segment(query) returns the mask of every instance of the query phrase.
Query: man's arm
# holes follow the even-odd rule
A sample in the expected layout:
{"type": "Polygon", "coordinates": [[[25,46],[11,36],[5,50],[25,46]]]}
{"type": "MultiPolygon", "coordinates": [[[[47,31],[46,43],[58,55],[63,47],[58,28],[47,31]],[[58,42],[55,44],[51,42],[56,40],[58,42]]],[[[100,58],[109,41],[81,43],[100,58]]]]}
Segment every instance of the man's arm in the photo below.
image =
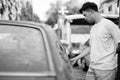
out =
{"type": "Polygon", "coordinates": [[[118,47],[117,48],[116,53],[120,54],[120,43],[118,43],[118,47]]]}
{"type": "Polygon", "coordinates": [[[110,26],[109,24],[109,28],[108,26],[111,36],[112,34],[112,37],[114,40],[116,44],[117,45],[120,41],[120,31],[119,27],[115,24],[111,24],[110,26]]]}
{"type": "Polygon", "coordinates": [[[74,58],[73,58],[69,61],[75,61],[83,57],[84,57],[90,53],[90,47],[87,47],[83,52],[74,58]]]}
{"type": "Polygon", "coordinates": [[[120,53],[120,30],[118,26],[116,25],[111,25],[110,27],[110,31],[112,36],[115,41],[115,42],[117,45],[116,53],[120,53]]]}

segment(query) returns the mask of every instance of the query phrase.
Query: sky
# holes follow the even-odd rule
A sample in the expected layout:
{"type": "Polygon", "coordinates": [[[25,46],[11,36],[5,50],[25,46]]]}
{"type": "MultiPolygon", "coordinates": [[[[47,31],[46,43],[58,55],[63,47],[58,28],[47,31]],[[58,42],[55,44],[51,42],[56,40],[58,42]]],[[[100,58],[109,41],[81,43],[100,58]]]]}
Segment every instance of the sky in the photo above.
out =
{"type": "MultiPolygon", "coordinates": [[[[50,3],[54,3],[58,0],[32,0],[33,10],[33,12],[39,16],[40,20],[41,20],[45,21],[46,19],[46,14],[45,16],[46,11],[50,8],[50,3]]],[[[97,3],[95,4],[99,4],[99,0],[79,0],[80,2],[91,1],[97,3]]],[[[65,2],[68,1],[70,0],[68,0],[61,0],[65,2]]]]}

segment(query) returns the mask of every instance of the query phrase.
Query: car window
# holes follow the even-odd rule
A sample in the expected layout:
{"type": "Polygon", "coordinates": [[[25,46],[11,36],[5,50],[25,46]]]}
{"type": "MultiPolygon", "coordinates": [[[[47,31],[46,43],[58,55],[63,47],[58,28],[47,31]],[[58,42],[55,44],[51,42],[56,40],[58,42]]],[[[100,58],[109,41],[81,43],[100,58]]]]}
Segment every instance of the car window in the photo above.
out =
{"type": "Polygon", "coordinates": [[[67,68],[70,72],[74,72],[73,71],[72,69],[73,69],[71,64],[70,63],[70,62],[66,53],[65,49],[63,48],[62,44],[59,44],[59,46],[60,52],[59,52],[61,56],[62,60],[64,60],[65,63],[67,68]]]}
{"type": "Polygon", "coordinates": [[[23,27],[12,26],[8,26],[2,25],[4,26],[0,26],[0,72],[41,72],[48,71],[49,69],[48,61],[45,48],[43,39],[42,34],[39,30],[31,28],[23,27]]]}
{"type": "Polygon", "coordinates": [[[59,44],[59,53],[64,61],[67,63],[69,63],[69,58],[68,60],[67,54],[64,47],[63,48],[62,44],[59,44]]]}

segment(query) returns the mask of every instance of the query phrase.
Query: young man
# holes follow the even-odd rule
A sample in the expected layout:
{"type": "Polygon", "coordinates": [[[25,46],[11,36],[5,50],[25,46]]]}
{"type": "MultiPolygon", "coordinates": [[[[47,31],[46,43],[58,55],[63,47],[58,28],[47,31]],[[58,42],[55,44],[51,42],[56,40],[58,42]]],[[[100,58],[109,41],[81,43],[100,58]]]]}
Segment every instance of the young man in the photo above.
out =
{"type": "Polygon", "coordinates": [[[91,29],[90,34],[90,48],[88,48],[84,51],[83,52],[83,53],[76,57],[72,59],[71,60],[71,61],[75,61],[82,57],[83,57],[88,54],[89,54],[89,50],[90,52],[90,64],[89,69],[86,76],[86,80],[114,80],[115,78],[116,71],[117,65],[117,61],[116,50],[117,46],[120,41],[120,31],[117,25],[116,25],[111,21],[102,17],[98,11],[98,8],[96,4],[92,2],[86,2],[86,4],[85,2],[80,10],[80,14],[81,12],[85,17],[86,20],[90,23],[95,23],[91,29]]]}

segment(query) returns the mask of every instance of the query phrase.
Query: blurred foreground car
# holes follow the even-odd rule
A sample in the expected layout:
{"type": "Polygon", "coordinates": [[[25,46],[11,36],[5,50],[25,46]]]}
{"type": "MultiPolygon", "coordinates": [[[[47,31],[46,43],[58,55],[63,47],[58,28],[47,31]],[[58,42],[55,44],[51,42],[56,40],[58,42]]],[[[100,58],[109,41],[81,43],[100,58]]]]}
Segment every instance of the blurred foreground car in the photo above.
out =
{"type": "Polygon", "coordinates": [[[73,69],[69,62],[67,57],[64,52],[65,49],[62,46],[56,35],[52,29],[48,25],[42,24],[33,23],[25,22],[4,21],[3,21],[0,21],[0,80],[74,80],[73,71],[73,69]]]}

